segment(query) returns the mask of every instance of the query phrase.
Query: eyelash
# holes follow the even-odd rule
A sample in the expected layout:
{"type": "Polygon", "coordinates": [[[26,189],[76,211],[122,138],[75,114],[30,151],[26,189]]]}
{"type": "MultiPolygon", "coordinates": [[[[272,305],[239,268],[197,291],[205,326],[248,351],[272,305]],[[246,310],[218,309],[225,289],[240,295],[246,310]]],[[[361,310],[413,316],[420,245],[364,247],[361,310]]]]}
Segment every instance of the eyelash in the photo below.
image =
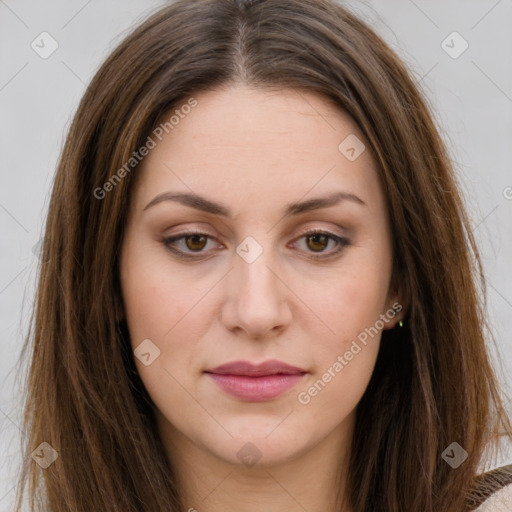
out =
{"type": "MultiPolygon", "coordinates": [[[[339,254],[346,246],[350,245],[349,239],[347,239],[322,230],[312,230],[306,232],[299,236],[296,240],[316,235],[323,235],[337,243],[338,247],[335,251],[330,253],[326,256],[322,254],[319,256],[312,253],[309,257],[314,260],[324,260],[329,259],[339,254]]],[[[190,231],[171,237],[165,238],[161,241],[167,249],[179,257],[185,259],[200,259],[201,250],[196,252],[197,256],[185,252],[172,247],[172,244],[180,240],[196,235],[205,236],[209,240],[214,238],[209,235],[199,231],[190,231]]]]}

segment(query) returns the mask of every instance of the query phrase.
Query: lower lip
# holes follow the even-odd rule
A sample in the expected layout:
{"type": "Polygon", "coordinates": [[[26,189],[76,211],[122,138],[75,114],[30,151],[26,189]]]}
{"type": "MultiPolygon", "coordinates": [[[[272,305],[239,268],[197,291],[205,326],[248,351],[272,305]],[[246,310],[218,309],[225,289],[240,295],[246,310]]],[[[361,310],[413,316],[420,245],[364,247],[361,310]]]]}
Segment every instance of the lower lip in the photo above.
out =
{"type": "Polygon", "coordinates": [[[281,374],[253,377],[247,376],[229,375],[208,373],[215,383],[225,392],[240,399],[247,401],[259,402],[273,399],[289,390],[294,386],[303,378],[305,374],[281,374]]]}

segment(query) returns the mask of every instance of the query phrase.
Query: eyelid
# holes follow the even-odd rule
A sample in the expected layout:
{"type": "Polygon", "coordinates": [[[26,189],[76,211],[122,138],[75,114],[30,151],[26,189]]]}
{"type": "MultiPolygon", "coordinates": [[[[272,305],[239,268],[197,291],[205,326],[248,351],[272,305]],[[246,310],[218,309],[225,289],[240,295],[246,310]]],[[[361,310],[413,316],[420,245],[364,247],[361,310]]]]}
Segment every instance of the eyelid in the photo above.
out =
{"type": "MultiPolygon", "coordinates": [[[[326,236],[337,243],[337,248],[328,252],[307,252],[306,258],[316,260],[327,260],[336,256],[347,246],[351,243],[348,238],[320,228],[305,228],[293,239],[292,244],[304,237],[318,234],[326,236]]],[[[202,260],[208,257],[209,253],[201,251],[193,252],[186,252],[172,247],[171,244],[180,240],[196,235],[204,236],[209,240],[214,240],[223,246],[216,238],[203,230],[192,228],[188,230],[171,236],[162,238],[162,242],[168,250],[182,259],[195,260],[202,260]]]]}

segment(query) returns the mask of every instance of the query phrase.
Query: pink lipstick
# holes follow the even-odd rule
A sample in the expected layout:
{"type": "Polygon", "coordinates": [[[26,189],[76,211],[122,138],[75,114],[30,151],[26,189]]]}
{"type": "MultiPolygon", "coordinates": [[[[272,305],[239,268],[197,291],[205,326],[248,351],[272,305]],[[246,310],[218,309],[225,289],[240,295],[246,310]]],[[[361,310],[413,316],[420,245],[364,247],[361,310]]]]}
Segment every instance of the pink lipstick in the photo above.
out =
{"type": "Polygon", "coordinates": [[[228,394],[245,401],[261,402],[273,399],[286,392],[298,383],[307,372],[303,369],[275,360],[269,360],[259,364],[255,364],[245,361],[238,361],[227,363],[206,371],[218,387],[228,394]]]}

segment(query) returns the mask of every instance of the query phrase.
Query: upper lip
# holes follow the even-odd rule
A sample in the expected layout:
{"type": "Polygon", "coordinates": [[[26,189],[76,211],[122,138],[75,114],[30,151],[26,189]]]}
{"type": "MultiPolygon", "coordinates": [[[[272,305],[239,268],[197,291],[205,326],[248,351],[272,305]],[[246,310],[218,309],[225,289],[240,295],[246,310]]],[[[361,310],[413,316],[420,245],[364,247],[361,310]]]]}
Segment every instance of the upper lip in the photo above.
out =
{"type": "Polygon", "coordinates": [[[278,360],[268,360],[258,364],[254,364],[248,361],[237,361],[226,363],[212,369],[206,370],[207,373],[211,373],[229,375],[252,376],[260,376],[280,374],[289,374],[289,375],[306,373],[305,370],[288,364],[278,360]]]}

